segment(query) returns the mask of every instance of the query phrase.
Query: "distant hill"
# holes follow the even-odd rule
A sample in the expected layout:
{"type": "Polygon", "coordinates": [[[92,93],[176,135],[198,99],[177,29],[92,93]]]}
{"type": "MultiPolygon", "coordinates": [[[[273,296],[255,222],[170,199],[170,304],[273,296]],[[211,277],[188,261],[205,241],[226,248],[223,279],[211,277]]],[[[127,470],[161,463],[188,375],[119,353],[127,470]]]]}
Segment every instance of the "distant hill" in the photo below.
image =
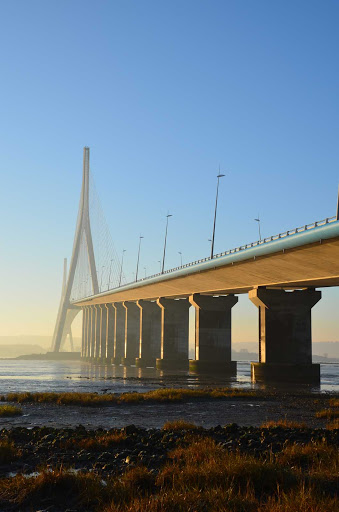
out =
{"type": "MultiPolygon", "coordinates": [[[[15,355],[24,355],[32,352],[32,347],[28,353],[23,347],[32,346],[38,347],[40,351],[37,351],[37,348],[34,349],[36,353],[45,353],[51,349],[52,337],[50,336],[0,336],[0,353],[0,357],[17,357],[12,355],[6,356],[1,355],[2,350],[3,352],[3,347],[12,347],[16,346],[20,347],[20,352],[15,355]]],[[[78,351],[81,349],[81,337],[75,337],[74,340],[75,350],[78,351]]],[[[63,350],[68,351],[70,347],[68,339],[63,350]]]]}
{"type": "Polygon", "coordinates": [[[46,350],[39,345],[35,344],[11,344],[5,345],[0,345],[0,358],[14,358],[22,355],[26,355],[34,353],[39,354],[45,354],[46,350]]]}
{"type": "MultiPolygon", "coordinates": [[[[339,362],[339,342],[337,341],[335,342],[313,342],[312,346],[313,358],[313,362],[339,362]]],[[[245,360],[258,361],[258,343],[254,342],[241,342],[232,344],[232,358],[235,360],[245,360]]]]}

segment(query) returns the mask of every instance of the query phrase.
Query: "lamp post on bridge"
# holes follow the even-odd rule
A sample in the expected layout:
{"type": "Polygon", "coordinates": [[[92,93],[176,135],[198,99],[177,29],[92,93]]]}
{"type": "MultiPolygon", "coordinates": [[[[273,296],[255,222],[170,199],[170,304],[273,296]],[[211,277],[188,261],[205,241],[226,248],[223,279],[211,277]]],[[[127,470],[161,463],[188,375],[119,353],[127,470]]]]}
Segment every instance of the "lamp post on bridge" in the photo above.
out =
{"type": "Polygon", "coordinates": [[[182,253],[180,250],[178,253],[180,256],[181,268],[182,266],[182,253]]]}
{"type": "Polygon", "coordinates": [[[171,216],[172,218],[172,215],[171,214],[167,214],[166,219],[167,217],[166,224],[166,229],[165,233],[164,248],[163,255],[162,266],[162,270],[161,272],[163,275],[164,271],[165,260],[166,248],[167,239],[168,225],[168,221],[171,216]]]}
{"type": "Polygon", "coordinates": [[[111,274],[112,266],[113,259],[111,259],[110,262],[109,277],[108,276],[107,290],[109,290],[110,282],[111,278],[111,274]]]}
{"type": "Polygon", "coordinates": [[[339,218],[339,185],[338,187],[338,193],[337,204],[337,208],[336,219],[338,222],[339,218]]]}
{"type": "Polygon", "coordinates": [[[161,260],[158,260],[159,266],[159,270],[161,274],[161,260]]]}
{"type": "Polygon", "coordinates": [[[102,287],[103,271],[105,267],[103,264],[101,271],[100,287],[99,291],[101,292],[102,287]]]}
{"type": "Polygon", "coordinates": [[[135,281],[137,282],[138,278],[138,272],[139,264],[140,254],[141,240],[145,237],[141,236],[139,238],[138,256],[137,260],[136,275],[135,281]]]}
{"type": "Polygon", "coordinates": [[[259,241],[263,240],[261,238],[260,220],[259,214],[258,213],[258,218],[255,218],[254,221],[258,222],[259,236],[259,241]]]}
{"type": "Polygon", "coordinates": [[[120,288],[121,284],[122,276],[123,266],[124,254],[126,251],[127,250],[123,249],[122,254],[121,266],[120,270],[119,283],[118,287],[119,286],[120,288]]]}
{"type": "Polygon", "coordinates": [[[216,224],[217,209],[218,201],[218,196],[219,182],[220,178],[224,177],[225,176],[224,174],[220,174],[220,166],[219,168],[219,173],[217,176],[217,185],[216,194],[215,209],[214,216],[213,231],[211,243],[211,259],[213,259],[214,249],[215,232],[216,224]]]}

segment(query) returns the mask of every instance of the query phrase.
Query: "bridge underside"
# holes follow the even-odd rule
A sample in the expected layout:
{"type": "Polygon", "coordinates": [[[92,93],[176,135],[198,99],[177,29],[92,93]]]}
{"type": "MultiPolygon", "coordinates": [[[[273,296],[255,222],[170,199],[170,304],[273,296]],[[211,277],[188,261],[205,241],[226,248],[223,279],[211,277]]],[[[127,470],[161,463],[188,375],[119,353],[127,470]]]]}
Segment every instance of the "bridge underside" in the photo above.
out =
{"type": "Polygon", "coordinates": [[[126,301],[147,300],[155,300],[159,297],[167,297],[174,298],[187,297],[195,293],[206,294],[237,294],[246,293],[254,288],[261,287],[288,289],[310,288],[334,286],[339,286],[339,237],[334,239],[326,240],[264,256],[200,272],[174,277],[155,283],[139,285],[133,288],[117,290],[103,294],[77,302],[78,306],[126,301]]]}
{"type": "Polygon", "coordinates": [[[230,263],[205,270],[176,275],[166,274],[154,282],[141,282],[79,301],[76,305],[84,309],[83,358],[89,361],[122,364],[150,365],[162,369],[187,369],[212,373],[220,370],[234,376],[237,364],[231,360],[231,311],[238,298],[233,295],[249,292],[249,298],[259,311],[259,363],[252,363],[252,379],[257,380],[281,380],[305,382],[320,382],[320,366],[312,363],[311,308],[321,299],[321,292],[313,290],[318,287],[339,286],[339,237],[338,237],[238,262],[230,263]],[[195,307],[195,359],[188,361],[188,311],[190,306],[195,307]]]}

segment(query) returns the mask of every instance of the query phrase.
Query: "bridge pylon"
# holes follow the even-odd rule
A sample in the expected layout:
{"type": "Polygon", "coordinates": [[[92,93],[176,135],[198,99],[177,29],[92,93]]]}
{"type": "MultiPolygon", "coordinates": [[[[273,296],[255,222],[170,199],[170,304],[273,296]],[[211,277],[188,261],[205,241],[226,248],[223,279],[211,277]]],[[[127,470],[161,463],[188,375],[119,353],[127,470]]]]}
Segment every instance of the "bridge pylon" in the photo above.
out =
{"type": "Polygon", "coordinates": [[[80,310],[71,304],[70,299],[77,266],[79,259],[80,247],[83,236],[85,239],[93,292],[95,294],[99,293],[98,283],[93,244],[90,225],[89,204],[89,153],[90,151],[88,147],[84,147],[83,154],[83,175],[78,217],[69,271],[67,278],[64,271],[64,281],[62,294],[52,341],[52,352],[59,352],[62,345],[67,335],[70,333],[71,325],[75,317],[80,310]]]}

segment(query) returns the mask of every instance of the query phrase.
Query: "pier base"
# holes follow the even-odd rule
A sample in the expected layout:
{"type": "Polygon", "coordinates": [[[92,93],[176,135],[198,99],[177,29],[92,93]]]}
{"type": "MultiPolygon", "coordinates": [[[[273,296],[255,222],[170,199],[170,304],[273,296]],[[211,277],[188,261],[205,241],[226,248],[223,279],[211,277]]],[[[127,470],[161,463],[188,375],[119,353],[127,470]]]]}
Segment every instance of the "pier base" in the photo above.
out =
{"type": "Polygon", "coordinates": [[[189,360],[189,371],[193,373],[206,373],[212,375],[217,373],[220,374],[224,374],[228,376],[236,376],[237,370],[237,362],[235,361],[224,362],[216,361],[213,362],[209,361],[195,360],[191,359],[193,360],[189,360]]]}
{"type": "Polygon", "coordinates": [[[151,367],[155,367],[156,365],[156,358],[149,358],[151,359],[141,358],[140,357],[135,359],[135,363],[136,367],[140,368],[151,367]]]}
{"type": "Polygon", "coordinates": [[[267,363],[256,363],[251,362],[251,377],[254,382],[289,382],[312,383],[317,384],[320,380],[320,364],[309,364],[267,363]]]}
{"type": "Polygon", "coordinates": [[[160,370],[188,370],[189,364],[188,359],[184,360],[180,359],[158,358],[156,360],[156,368],[160,370]]]}

